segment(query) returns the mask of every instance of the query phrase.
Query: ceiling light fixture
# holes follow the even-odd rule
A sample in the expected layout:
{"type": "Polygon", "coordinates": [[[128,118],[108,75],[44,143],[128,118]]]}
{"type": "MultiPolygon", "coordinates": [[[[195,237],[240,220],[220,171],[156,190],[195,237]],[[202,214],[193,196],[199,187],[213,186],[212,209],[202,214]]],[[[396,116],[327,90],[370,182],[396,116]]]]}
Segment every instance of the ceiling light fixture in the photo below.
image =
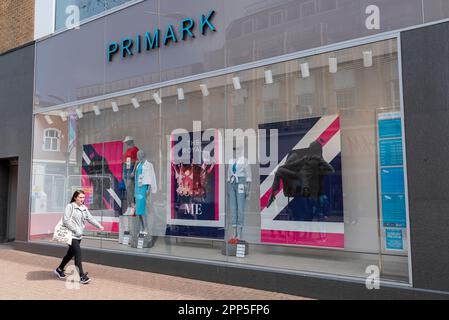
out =
{"type": "Polygon", "coordinates": [[[338,62],[337,58],[333,57],[334,58],[329,58],[329,72],[334,74],[337,73],[338,69],[338,62]]]}
{"type": "Polygon", "coordinates": [[[79,119],[82,119],[83,117],[83,113],[81,109],[82,108],[78,108],[75,110],[79,119]]]}
{"type": "Polygon", "coordinates": [[[200,84],[200,86],[203,96],[205,97],[209,96],[209,92],[208,88],[206,84],[200,84]]]}
{"type": "Polygon", "coordinates": [[[235,90],[240,90],[242,88],[241,85],[240,77],[237,76],[232,78],[233,85],[235,90]]]}
{"type": "Polygon", "coordinates": [[[300,66],[301,70],[302,78],[308,78],[310,76],[309,63],[302,63],[300,66]]]}
{"type": "Polygon", "coordinates": [[[117,102],[113,101],[111,103],[112,109],[114,112],[118,112],[119,110],[119,108],[117,102]]]}
{"type": "Polygon", "coordinates": [[[162,100],[158,93],[154,93],[153,96],[154,101],[159,105],[163,104],[162,103],[162,100]]]}
{"type": "Polygon", "coordinates": [[[93,108],[95,115],[97,116],[101,115],[101,112],[98,106],[96,105],[94,105],[93,108]]]}
{"type": "Polygon", "coordinates": [[[265,73],[265,83],[268,84],[272,84],[273,82],[273,75],[271,70],[266,70],[265,73]]]}
{"type": "Polygon", "coordinates": [[[63,122],[67,121],[67,116],[66,112],[61,111],[59,114],[61,118],[61,119],[63,122]]]}
{"type": "Polygon", "coordinates": [[[182,88],[178,88],[177,91],[178,96],[178,100],[182,101],[183,100],[185,99],[184,89],[182,88]]]}
{"type": "Polygon", "coordinates": [[[135,97],[131,99],[131,101],[135,109],[139,108],[140,106],[140,104],[137,98],[135,97]]]}
{"type": "Polygon", "coordinates": [[[48,124],[48,125],[52,125],[54,123],[50,116],[49,115],[45,115],[44,117],[46,121],[48,124]]]}
{"type": "Polygon", "coordinates": [[[364,51],[363,54],[364,67],[368,68],[373,66],[373,52],[371,51],[364,51]]]}

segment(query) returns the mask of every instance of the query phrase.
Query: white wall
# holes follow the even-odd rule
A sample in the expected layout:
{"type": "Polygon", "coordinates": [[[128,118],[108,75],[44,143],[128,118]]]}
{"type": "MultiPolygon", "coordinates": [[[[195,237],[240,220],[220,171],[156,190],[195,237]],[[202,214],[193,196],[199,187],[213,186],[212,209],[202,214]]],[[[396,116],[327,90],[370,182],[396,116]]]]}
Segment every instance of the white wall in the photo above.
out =
{"type": "Polygon", "coordinates": [[[54,32],[55,18],[55,0],[35,0],[35,34],[34,38],[36,40],[50,34],[54,32]]]}

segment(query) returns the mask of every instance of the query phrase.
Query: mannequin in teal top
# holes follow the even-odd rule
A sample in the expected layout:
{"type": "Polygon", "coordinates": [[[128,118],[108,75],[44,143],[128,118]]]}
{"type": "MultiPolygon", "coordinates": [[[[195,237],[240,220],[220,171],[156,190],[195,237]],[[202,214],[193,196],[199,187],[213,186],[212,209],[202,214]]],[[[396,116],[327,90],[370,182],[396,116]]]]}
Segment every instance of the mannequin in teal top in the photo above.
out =
{"type": "Polygon", "coordinates": [[[152,165],[147,161],[145,153],[143,150],[139,150],[137,154],[138,161],[134,169],[133,175],[135,178],[135,201],[136,205],[135,209],[135,213],[139,220],[140,229],[140,233],[145,235],[148,234],[147,209],[148,211],[147,200],[151,191],[155,192],[157,190],[152,190],[152,186],[154,186],[155,181],[150,181],[155,179],[152,165]],[[148,167],[150,165],[152,173],[148,176],[148,172],[145,172],[144,173],[146,167],[149,172],[148,167]]]}

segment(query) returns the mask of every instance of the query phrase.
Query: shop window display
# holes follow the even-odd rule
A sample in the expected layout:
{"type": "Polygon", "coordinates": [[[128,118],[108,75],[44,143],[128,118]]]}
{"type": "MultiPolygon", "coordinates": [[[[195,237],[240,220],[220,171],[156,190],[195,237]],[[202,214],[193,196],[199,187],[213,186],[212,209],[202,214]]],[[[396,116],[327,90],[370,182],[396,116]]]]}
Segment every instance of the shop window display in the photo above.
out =
{"type": "Polygon", "coordinates": [[[52,127],[61,131],[61,151],[48,153],[39,150],[36,142],[34,156],[31,240],[46,241],[51,238],[51,231],[62,213],[62,206],[49,205],[48,175],[58,174],[63,180],[66,201],[73,189],[81,187],[87,192],[86,203],[90,210],[107,228],[101,233],[90,230],[84,245],[97,248],[207,260],[237,263],[279,270],[304,271],[364,278],[367,266],[380,265],[382,278],[408,282],[408,243],[402,117],[398,98],[390,92],[399,92],[397,40],[389,40],[220,76],[96,102],[71,109],[42,113],[35,116],[35,139],[39,139],[49,126],[45,119],[51,117],[52,127]]]}

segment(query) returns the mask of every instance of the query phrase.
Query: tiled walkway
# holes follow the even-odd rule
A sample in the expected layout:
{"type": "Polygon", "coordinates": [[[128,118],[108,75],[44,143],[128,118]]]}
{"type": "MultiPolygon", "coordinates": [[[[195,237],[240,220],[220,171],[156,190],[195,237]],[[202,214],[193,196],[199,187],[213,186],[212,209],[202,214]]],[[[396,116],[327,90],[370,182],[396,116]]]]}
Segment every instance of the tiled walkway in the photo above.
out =
{"type": "Polygon", "coordinates": [[[303,298],[284,294],[213,283],[151,273],[136,271],[86,263],[84,267],[93,280],[89,285],[81,285],[78,289],[67,286],[65,281],[57,279],[52,271],[61,259],[31,254],[12,250],[10,247],[0,246],[0,276],[1,282],[0,299],[111,299],[130,300],[187,299],[195,300],[212,299],[239,300],[252,299],[256,300],[263,299],[303,299],[303,298]]]}

